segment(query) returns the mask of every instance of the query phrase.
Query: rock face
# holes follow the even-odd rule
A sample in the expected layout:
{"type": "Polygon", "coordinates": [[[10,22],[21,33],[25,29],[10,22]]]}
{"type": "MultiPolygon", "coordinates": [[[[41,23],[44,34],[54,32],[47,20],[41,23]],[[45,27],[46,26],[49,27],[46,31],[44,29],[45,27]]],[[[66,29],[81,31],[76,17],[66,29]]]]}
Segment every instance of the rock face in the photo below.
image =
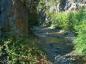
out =
{"type": "Polygon", "coordinates": [[[39,0],[35,1],[36,0],[5,0],[7,1],[3,0],[0,0],[0,9],[1,7],[0,12],[0,32],[1,36],[0,34],[1,38],[3,35],[2,33],[10,33],[12,36],[14,33],[14,37],[15,35],[18,36],[27,36],[28,34],[29,31],[30,33],[30,26],[32,26],[32,25],[37,23],[37,9],[36,8],[38,4],[39,0]]]}
{"type": "Polygon", "coordinates": [[[28,10],[24,4],[20,1],[16,0],[14,0],[13,8],[12,13],[13,11],[13,15],[15,18],[15,22],[14,20],[15,24],[16,30],[16,35],[19,35],[26,34],[27,36],[28,32],[28,10]]]}
{"type": "Polygon", "coordinates": [[[0,36],[1,38],[4,37],[5,33],[8,34],[6,33],[10,33],[12,35],[13,34],[17,36],[27,35],[28,33],[28,29],[29,31],[28,26],[28,11],[25,5],[19,0],[0,0],[0,36]]]}
{"type": "Polygon", "coordinates": [[[55,2],[57,4],[53,6],[53,9],[52,6],[49,8],[52,8],[54,12],[56,10],[57,11],[62,11],[75,10],[80,8],[81,7],[85,7],[86,5],[86,0],[60,0],[59,3],[55,2]]]}
{"type": "Polygon", "coordinates": [[[81,7],[85,7],[86,5],[86,1],[84,0],[66,0],[65,5],[63,8],[63,10],[67,11],[66,10],[68,11],[77,10],[81,8],[81,7]]]}
{"type": "Polygon", "coordinates": [[[8,27],[9,23],[9,14],[10,10],[11,0],[0,0],[0,37],[3,37],[9,29],[9,25],[8,27]]]}

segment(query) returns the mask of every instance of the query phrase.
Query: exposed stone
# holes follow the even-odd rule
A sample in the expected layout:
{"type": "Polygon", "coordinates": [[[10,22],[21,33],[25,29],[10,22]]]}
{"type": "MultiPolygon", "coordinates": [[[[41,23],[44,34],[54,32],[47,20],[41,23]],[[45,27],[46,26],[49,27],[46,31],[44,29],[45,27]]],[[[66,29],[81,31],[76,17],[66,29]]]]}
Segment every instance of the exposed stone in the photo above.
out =
{"type": "Polygon", "coordinates": [[[0,39],[4,37],[9,30],[9,20],[10,10],[11,0],[0,0],[0,39]]]}
{"type": "Polygon", "coordinates": [[[19,35],[26,34],[27,36],[28,32],[28,11],[26,7],[27,6],[23,6],[25,5],[20,1],[16,0],[14,0],[15,2],[13,6],[13,16],[15,16],[15,20],[14,23],[15,21],[16,31],[16,35],[19,35]]]}
{"type": "Polygon", "coordinates": [[[38,3],[38,1],[30,0],[5,0],[7,1],[3,0],[0,0],[0,33],[1,39],[3,34],[1,33],[7,33],[7,32],[11,34],[11,35],[18,36],[27,36],[28,34],[29,31],[30,33],[30,25],[29,27],[30,23],[32,25],[31,23],[33,22],[33,24],[37,22],[35,22],[37,18],[37,14],[36,7],[38,3]]]}

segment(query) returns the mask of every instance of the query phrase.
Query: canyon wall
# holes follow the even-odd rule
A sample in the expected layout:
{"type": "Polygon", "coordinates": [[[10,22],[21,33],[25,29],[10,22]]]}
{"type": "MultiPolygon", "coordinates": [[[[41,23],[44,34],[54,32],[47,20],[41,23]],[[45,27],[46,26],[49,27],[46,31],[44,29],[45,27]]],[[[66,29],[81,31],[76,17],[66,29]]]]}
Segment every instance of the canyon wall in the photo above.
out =
{"type": "MultiPolygon", "coordinates": [[[[25,2],[22,0],[0,0],[0,37],[3,38],[7,35],[7,36],[10,35],[19,37],[22,36],[28,36],[28,34],[30,31],[30,26],[29,28],[30,22],[31,22],[33,21],[29,21],[30,16],[31,16],[30,12],[33,12],[31,10],[27,5],[27,3],[32,1],[32,0],[31,1],[29,0],[30,1],[26,2],[26,0],[25,1],[25,2]]],[[[29,3],[28,6],[30,4],[30,6],[33,6],[29,3]]],[[[34,9],[33,11],[35,11],[34,9]]],[[[34,12],[33,14],[35,14],[34,12]]]]}

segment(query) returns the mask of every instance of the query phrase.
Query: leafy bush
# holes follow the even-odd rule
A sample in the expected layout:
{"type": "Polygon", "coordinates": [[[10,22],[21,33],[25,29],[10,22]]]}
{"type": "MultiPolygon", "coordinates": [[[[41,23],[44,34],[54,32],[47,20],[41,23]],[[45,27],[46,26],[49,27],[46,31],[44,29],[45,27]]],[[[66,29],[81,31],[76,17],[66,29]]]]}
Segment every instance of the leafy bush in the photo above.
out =
{"type": "Polygon", "coordinates": [[[51,27],[54,26],[54,28],[60,27],[61,28],[65,30],[74,30],[75,29],[76,31],[76,26],[80,25],[84,19],[85,21],[86,19],[86,14],[85,9],[80,9],[79,11],[75,12],[62,12],[54,13],[50,13],[49,15],[51,19],[52,23],[51,22],[51,27]]]}
{"type": "Polygon", "coordinates": [[[50,15],[52,23],[51,26],[54,26],[54,28],[58,28],[58,27],[65,30],[70,30],[74,29],[74,27],[76,24],[78,20],[76,18],[78,13],[74,12],[69,12],[71,13],[65,12],[58,12],[60,13],[56,13],[52,14],[54,13],[50,14],[50,15]]]}
{"type": "Polygon", "coordinates": [[[85,9],[81,9],[75,16],[76,17],[74,17],[76,21],[75,20],[74,28],[78,34],[76,37],[75,41],[74,39],[75,45],[75,47],[74,47],[77,53],[84,54],[86,54],[86,10],[85,9]]]}
{"type": "Polygon", "coordinates": [[[82,54],[86,54],[86,21],[83,21],[81,25],[78,26],[78,35],[74,41],[75,43],[75,49],[78,53],[82,54]]]}
{"type": "Polygon", "coordinates": [[[3,41],[4,45],[6,48],[9,56],[9,64],[26,64],[27,63],[27,64],[38,64],[38,63],[41,63],[41,59],[43,59],[45,62],[46,56],[45,53],[43,51],[37,47],[37,45],[36,45],[37,43],[36,42],[38,41],[35,39],[34,40],[32,38],[29,38],[29,39],[28,38],[21,38],[18,40],[15,39],[15,38],[8,39],[7,41],[3,41]],[[36,44],[35,43],[36,43],[36,44]]]}
{"type": "Polygon", "coordinates": [[[54,28],[59,28],[57,27],[64,29],[68,29],[68,14],[64,12],[60,12],[62,13],[56,13],[58,14],[55,13],[50,15],[52,23],[51,26],[54,26],[54,28]]]}
{"type": "Polygon", "coordinates": [[[81,25],[84,21],[85,23],[86,17],[86,10],[85,9],[81,9],[80,11],[75,14],[75,18],[74,29],[77,31],[79,31],[79,25],[81,25]]]}

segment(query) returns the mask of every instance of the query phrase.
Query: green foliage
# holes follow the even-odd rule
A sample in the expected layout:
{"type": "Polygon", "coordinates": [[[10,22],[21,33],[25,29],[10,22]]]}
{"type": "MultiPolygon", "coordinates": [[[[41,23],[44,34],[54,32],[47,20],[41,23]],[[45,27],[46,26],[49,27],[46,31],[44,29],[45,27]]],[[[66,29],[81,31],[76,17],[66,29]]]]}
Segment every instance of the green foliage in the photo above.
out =
{"type": "Polygon", "coordinates": [[[50,15],[52,23],[51,26],[54,26],[54,28],[58,28],[58,27],[65,30],[71,30],[75,27],[73,27],[75,23],[76,17],[75,19],[75,14],[77,13],[71,12],[70,13],[64,12],[58,12],[60,13],[55,13],[50,15]]]}
{"type": "Polygon", "coordinates": [[[59,28],[57,27],[67,30],[68,28],[68,21],[69,23],[68,18],[68,14],[64,12],[60,12],[62,13],[56,13],[58,14],[55,13],[50,15],[52,23],[51,26],[54,26],[54,28],[59,28]]]}
{"type": "Polygon", "coordinates": [[[86,54],[86,21],[82,21],[84,22],[82,24],[78,26],[78,35],[74,41],[75,43],[75,49],[78,53],[82,54],[86,54]]]}
{"type": "Polygon", "coordinates": [[[75,15],[75,22],[74,29],[77,31],[79,31],[79,28],[82,23],[83,25],[83,21],[85,24],[86,16],[86,10],[82,9],[75,15]]]}
{"type": "Polygon", "coordinates": [[[5,41],[3,41],[4,45],[6,48],[8,52],[9,58],[9,64],[38,64],[36,63],[40,62],[40,60],[45,58],[46,56],[42,50],[38,48],[36,44],[37,44],[37,40],[35,38],[34,40],[31,38],[27,39],[29,38],[21,38],[18,40],[14,39],[16,38],[12,38],[10,39],[9,39],[5,41]]]}
{"type": "Polygon", "coordinates": [[[71,12],[67,13],[69,12],[65,12],[51,13],[49,15],[50,17],[52,22],[51,27],[54,26],[54,28],[58,28],[59,27],[65,30],[76,30],[76,27],[81,24],[83,20],[86,20],[86,13],[85,9],[80,9],[79,11],[75,12],[71,12]]]}
{"type": "Polygon", "coordinates": [[[75,45],[75,49],[77,53],[82,54],[86,54],[86,11],[83,9],[81,9],[78,13],[77,15],[76,13],[76,18],[77,22],[76,20],[74,28],[76,30],[78,34],[75,40],[74,39],[75,45]]]}

